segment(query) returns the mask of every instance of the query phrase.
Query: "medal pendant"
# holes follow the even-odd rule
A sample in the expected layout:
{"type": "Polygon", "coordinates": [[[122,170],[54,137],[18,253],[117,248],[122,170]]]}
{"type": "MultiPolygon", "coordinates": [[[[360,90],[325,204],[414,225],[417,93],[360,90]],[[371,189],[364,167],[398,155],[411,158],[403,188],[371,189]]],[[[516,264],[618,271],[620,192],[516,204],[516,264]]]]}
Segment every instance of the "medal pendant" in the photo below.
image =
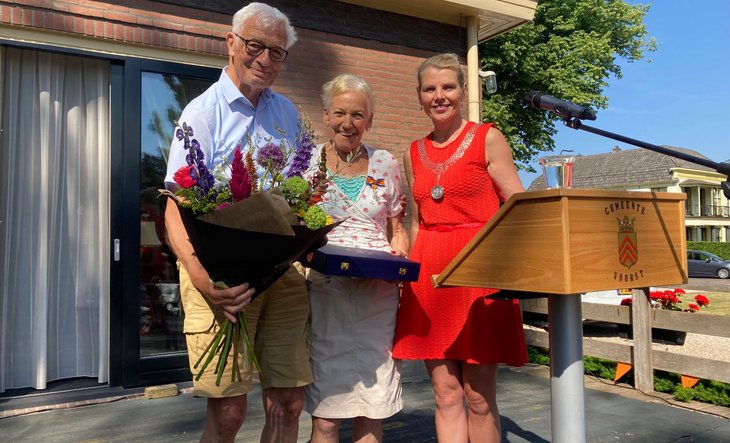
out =
{"type": "Polygon", "coordinates": [[[433,200],[439,200],[443,198],[444,194],[444,188],[437,184],[435,185],[434,185],[431,191],[431,195],[433,200]]]}

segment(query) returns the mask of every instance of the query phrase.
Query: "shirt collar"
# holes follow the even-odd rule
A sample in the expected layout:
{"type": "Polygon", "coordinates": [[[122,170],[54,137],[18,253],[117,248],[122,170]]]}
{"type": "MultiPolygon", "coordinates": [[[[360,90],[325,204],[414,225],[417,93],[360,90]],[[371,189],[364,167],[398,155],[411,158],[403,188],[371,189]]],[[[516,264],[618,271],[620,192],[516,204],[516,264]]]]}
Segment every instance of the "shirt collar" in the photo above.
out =
{"type": "MultiPolygon", "coordinates": [[[[232,81],[228,75],[225,68],[223,68],[219,81],[222,89],[222,93],[228,103],[231,104],[237,100],[241,100],[249,106],[253,108],[253,104],[245,97],[232,81]]],[[[263,106],[271,97],[273,93],[270,88],[265,88],[261,93],[258,103],[259,107],[263,106]]]]}

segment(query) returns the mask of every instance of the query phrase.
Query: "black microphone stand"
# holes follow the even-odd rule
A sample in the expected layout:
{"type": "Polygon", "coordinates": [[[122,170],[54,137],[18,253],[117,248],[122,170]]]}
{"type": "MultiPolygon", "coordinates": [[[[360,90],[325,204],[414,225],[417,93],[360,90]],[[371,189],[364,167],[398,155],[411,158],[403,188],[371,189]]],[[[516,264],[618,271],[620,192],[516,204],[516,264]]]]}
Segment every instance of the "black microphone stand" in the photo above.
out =
{"type": "MultiPolygon", "coordinates": [[[[569,127],[577,130],[581,129],[598,135],[616,140],[670,156],[688,161],[697,164],[709,167],[720,173],[725,175],[730,179],[730,163],[722,162],[718,163],[707,159],[676,151],[672,150],[656,145],[651,144],[613,133],[589,126],[584,124],[576,117],[564,119],[565,125],[569,127]]],[[[730,199],[730,185],[727,179],[721,183],[721,187],[726,198],[730,199]]]]}

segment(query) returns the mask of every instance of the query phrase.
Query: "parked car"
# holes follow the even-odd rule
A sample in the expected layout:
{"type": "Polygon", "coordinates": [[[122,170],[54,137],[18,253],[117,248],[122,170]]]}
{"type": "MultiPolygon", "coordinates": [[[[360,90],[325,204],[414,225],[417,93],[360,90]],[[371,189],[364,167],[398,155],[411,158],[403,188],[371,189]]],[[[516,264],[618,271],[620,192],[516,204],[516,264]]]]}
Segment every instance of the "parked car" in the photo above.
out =
{"type": "Polygon", "coordinates": [[[689,277],[717,277],[726,279],[730,276],[730,260],[725,260],[711,253],[697,250],[687,250],[688,260],[688,273],[689,277]]]}

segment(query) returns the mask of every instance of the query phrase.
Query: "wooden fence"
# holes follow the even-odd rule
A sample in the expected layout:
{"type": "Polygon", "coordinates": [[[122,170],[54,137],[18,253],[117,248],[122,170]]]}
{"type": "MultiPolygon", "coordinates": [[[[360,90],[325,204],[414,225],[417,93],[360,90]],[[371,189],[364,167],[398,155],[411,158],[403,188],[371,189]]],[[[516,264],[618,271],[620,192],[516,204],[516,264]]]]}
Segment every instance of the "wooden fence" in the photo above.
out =
{"type": "MultiPolygon", "coordinates": [[[[651,327],[681,331],[720,337],[730,337],[730,317],[717,316],[700,313],[693,313],[652,309],[649,302],[649,287],[633,290],[633,302],[631,307],[590,303],[582,303],[582,319],[629,325],[633,333],[632,343],[616,343],[583,338],[583,351],[585,355],[631,364],[634,371],[634,388],[646,392],[653,392],[653,370],[657,369],[681,374],[687,376],[730,383],[730,366],[727,362],[652,349],[651,327]]],[[[548,332],[541,330],[525,329],[527,344],[544,348],[549,348],[548,332]]],[[[548,298],[527,299],[521,302],[523,311],[544,314],[548,314],[548,298]]],[[[724,352],[730,352],[727,348],[724,352]]]]}

